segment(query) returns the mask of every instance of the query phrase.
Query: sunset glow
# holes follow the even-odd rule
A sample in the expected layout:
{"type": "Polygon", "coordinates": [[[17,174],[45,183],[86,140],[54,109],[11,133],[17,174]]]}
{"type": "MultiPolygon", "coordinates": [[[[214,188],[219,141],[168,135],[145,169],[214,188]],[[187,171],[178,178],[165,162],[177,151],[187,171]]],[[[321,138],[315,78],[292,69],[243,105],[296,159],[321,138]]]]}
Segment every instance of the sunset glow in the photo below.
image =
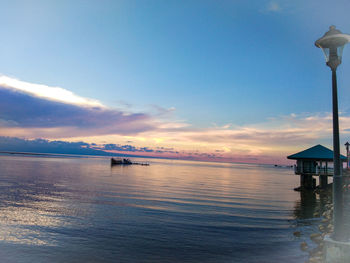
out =
{"type": "MultiPolygon", "coordinates": [[[[157,157],[233,162],[286,163],[283,156],[314,143],[321,142],[329,143],[329,134],[331,134],[331,117],[330,113],[297,115],[293,113],[287,116],[276,116],[260,123],[239,126],[227,125],[202,128],[196,128],[185,122],[179,122],[175,119],[167,121],[149,113],[131,113],[109,108],[94,100],[83,98],[63,89],[29,83],[2,76],[1,81],[2,90],[7,90],[7,97],[16,96],[18,92],[23,92],[37,101],[30,113],[24,118],[17,120],[15,115],[2,120],[3,127],[0,132],[0,136],[14,136],[27,139],[45,138],[51,140],[59,140],[77,142],[81,141],[96,145],[91,147],[112,152],[157,157]],[[38,110],[34,108],[42,103],[52,104],[55,110],[52,114],[48,112],[36,120],[38,110]],[[105,144],[130,145],[132,148],[104,149],[105,144]],[[67,106],[71,105],[68,117],[76,122],[66,121],[66,116],[56,112],[66,111],[67,106]],[[42,125],[42,120],[56,118],[54,123],[42,125]],[[88,113],[82,114],[82,110],[88,113]],[[115,119],[111,122],[111,118],[115,119]]],[[[344,116],[341,119],[342,134],[349,134],[350,128],[350,117],[344,116]]],[[[20,110],[17,105],[12,105],[14,113],[20,110]]],[[[23,109],[23,114],[28,110],[23,109]]]]}
{"type": "MultiPolygon", "coordinates": [[[[32,7],[39,8],[45,16],[32,16],[27,6],[22,6],[22,17],[10,12],[3,19],[10,22],[14,15],[18,22],[5,25],[7,37],[4,41],[0,80],[0,136],[30,140],[43,139],[50,141],[85,142],[92,148],[106,150],[105,145],[113,145],[106,151],[146,156],[232,162],[287,163],[286,155],[320,143],[331,148],[332,124],[329,74],[319,50],[312,43],[331,24],[336,23],[346,31],[350,26],[342,7],[337,5],[320,8],[314,13],[315,7],[311,2],[254,1],[250,4],[224,2],[218,6],[208,1],[199,6],[192,2],[187,5],[174,5],[172,9],[165,3],[152,3],[96,5],[92,2],[82,7],[76,3],[71,9],[57,1],[32,7]],[[336,14],[336,20],[328,21],[329,12],[336,14]],[[60,15],[54,10],[63,10],[60,15]]],[[[341,144],[348,140],[350,129],[349,86],[350,74],[341,74],[339,89],[341,144]]],[[[345,48],[342,70],[347,71],[349,57],[345,48]]]]}

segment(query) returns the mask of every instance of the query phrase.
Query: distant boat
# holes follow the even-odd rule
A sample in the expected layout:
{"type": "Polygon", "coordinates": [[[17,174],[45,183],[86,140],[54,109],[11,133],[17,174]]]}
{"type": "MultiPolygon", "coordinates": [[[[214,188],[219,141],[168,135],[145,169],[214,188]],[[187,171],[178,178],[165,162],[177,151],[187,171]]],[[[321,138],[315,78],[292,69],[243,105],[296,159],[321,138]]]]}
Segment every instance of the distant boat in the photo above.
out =
{"type": "Polygon", "coordinates": [[[111,165],[130,165],[133,163],[129,160],[131,159],[117,159],[111,158],[111,165]]]}
{"type": "Polygon", "coordinates": [[[124,159],[119,159],[111,158],[111,164],[112,166],[117,165],[142,165],[147,166],[150,164],[146,163],[133,163],[130,159],[122,158],[124,159]]]}

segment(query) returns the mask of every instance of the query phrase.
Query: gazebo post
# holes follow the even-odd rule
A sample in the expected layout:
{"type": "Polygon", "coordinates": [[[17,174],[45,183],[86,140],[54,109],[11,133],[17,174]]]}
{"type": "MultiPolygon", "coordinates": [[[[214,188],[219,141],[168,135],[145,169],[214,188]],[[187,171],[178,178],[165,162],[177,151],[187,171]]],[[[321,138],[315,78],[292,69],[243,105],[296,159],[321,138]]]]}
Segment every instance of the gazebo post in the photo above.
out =
{"type": "Polygon", "coordinates": [[[320,184],[320,188],[326,188],[328,184],[328,178],[327,174],[320,174],[320,178],[319,176],[320,182],[319,182],[320,184]]]}

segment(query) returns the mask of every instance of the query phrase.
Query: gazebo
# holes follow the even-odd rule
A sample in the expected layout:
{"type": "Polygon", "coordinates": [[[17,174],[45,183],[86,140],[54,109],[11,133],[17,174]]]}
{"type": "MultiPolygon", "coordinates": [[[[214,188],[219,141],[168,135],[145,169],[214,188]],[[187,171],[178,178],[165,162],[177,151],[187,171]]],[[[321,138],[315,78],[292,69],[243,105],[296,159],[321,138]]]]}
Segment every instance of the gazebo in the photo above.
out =
{"type": "MultiPolygon", "coordinates": [[[[300,175],[300,186],[303,188],[312,189],[316,187],[316,183],[314,183],[317,179],[313,180],[313,176],[319,176],[320,180],[320,187],[323,188],[327,186],[328,182],[328,176],[333,176],[333,167],[329,167],[328,164],[333,162],[333,151],[319,144],[317,145],[297,153],[291,155],[286,158],[298,161],[294,167],[295,171],[295,174],[300,175]]],[[[347,158],[341,154],[340,158],[342,162],[347,162],[347,158]]]]}

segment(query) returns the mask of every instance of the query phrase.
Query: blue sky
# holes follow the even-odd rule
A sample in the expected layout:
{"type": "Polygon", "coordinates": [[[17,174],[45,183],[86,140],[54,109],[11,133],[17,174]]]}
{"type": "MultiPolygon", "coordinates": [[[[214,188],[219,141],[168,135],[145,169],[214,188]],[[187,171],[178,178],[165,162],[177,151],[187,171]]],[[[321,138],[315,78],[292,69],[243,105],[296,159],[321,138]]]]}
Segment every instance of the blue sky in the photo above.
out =
{"type": "MultiPolygon", "coordinates": [[[[350,1],[281,1],[260,0],[246,1],[150,1],[36,1],[1,1],[2,15],[0,50],[0,73],[25,82],[46,85],[50,87],[60,87],[82,97],[93,99],[112,109],[133,114],[144,114],[175,123],[184,123],[196,131],[225,126],[244,128],[262,126],[266,129],[279,126],[281,121],[286,126],[286,116],[295,115],[300,119],[316,116],[326,116],[331,110],[330,70],[326,67],[321,50],[314,46],[314,42],[325,33],[330,25],[334,24],[345,33],[350,33],[350,21],[348,17],[350,1]]],[[[350,95],[350,47],[345,47],[343,63],[338,70],[340,108],[344,117],[348,116],[350,95]]],[[[329,143],[331,137],[325,135],[316,137],[310,143],[319,140],[329,143]]],[[[84,139],[85,134],[78,134],[70,140],[84,139]]],[[[142,145],[138,141],[138,146],[149,147],[153,144],[142,145]]],[[[37,133],[41,137],[49,137],[37,133]]],[[[307,144],[304,140],[301,145],[307,144]]]]}

